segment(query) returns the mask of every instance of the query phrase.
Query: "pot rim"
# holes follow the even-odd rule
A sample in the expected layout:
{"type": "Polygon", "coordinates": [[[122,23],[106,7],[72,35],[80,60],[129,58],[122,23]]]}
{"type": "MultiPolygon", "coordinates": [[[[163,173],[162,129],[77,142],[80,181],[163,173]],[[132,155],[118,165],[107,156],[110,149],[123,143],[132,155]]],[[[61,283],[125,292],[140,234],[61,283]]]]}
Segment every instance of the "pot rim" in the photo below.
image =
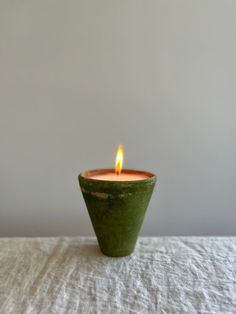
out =
{"type": "Polygon", "coordinates": [[[129,169],[122,169],[122,173],[131,174],[138,174],[146,176],[146,178],[137,180],[129,181],[125,180],[120,181],[112,180],[104,180],[92,178],[93,176],[94,175],[99,174],[99,175],[107,173],[114,173],[114,168],[104,168],[102,169],[96,169],[88,170],[84,171],[79,174],[79,178],[83,178],[85,180],[90,181],[101,182],[120,183],[129,184],[133,183],[132,184],[143,182],[146,182],[156,180],[156,175],[150,172],[141,170],[129,169]]]}

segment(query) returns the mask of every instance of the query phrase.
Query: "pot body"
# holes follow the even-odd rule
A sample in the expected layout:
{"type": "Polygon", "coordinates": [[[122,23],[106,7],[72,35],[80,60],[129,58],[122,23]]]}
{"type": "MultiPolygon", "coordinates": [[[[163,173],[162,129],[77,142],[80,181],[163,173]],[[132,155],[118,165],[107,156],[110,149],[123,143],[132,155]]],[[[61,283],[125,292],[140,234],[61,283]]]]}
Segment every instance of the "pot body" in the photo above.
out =
{"type": "Polygon", "coordinates": [[[155,175],[148,173],[150,176],[143,180],[133,181],[126,181],[122,182],[118,181],[108,181],[96,180],[86,177],[83,173],[79,175],[79,181],[81,189],[97,239],[101,250],[105,255],[117,257],[130,255],[134,250],[138,235],[143,222],[146,210],[151,197],[156,180],[155,175]]]}

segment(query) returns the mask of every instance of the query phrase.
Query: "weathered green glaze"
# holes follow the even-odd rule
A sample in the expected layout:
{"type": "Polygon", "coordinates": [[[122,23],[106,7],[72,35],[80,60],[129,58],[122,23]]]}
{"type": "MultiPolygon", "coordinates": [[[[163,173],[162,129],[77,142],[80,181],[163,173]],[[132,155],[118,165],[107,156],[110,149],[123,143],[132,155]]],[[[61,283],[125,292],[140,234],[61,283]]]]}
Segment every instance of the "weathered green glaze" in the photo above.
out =
{"type": "MultiPolygon", "coordinates": [[[[147,179],[135,181],[106,181],[91,179],[92,175],[103,172],[115,171],[110,169],[96,170],[81,173],[79,176],[79,181],[82,192],[98,241],[101,251],[106,255],[116,257],[129,255],[133,252],[149,201],[151,197],[156,180],[156,176],[148,172],[137,172],[139,173],[147,175],[147,179]]],[[[134,170],[123,170],[123,172],[134,173],[138,173],[134,170]]]]}

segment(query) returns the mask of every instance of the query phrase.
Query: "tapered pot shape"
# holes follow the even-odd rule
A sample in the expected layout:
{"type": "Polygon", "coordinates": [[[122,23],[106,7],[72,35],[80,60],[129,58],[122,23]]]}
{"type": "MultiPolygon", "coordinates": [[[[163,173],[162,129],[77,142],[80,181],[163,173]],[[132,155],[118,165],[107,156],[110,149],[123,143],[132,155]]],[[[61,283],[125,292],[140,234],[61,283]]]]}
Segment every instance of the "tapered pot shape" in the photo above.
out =
{"type": "Polygon", "coordinates": [[[137,173],[144,176],[142,179],[133,181],[116,181],[100,180],[96,179],[96,174],[114,171],[110,169],[102,169],[83,172],[79,176],[79,181],[81,189],[88,211],[101,251],[108,256],[118,257],[130,255],[134,250],[138,235],[144,219],[145,213],[151,197],[156,180],[156,176],[152,173],[133,170],[122,170],[128,174],[137,173]]]}

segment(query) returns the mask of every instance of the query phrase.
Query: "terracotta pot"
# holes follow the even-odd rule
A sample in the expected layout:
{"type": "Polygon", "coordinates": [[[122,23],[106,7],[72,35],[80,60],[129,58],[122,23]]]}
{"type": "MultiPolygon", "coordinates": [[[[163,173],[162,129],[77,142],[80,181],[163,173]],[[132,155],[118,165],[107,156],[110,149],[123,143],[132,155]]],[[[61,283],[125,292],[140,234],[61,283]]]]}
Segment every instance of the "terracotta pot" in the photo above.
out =
{"type": "Polygon", "coordinates": [[[143,222],[144,216],[154,188],[156,180],[156,176],[152,173],[133,170],[123,170],[122,172],[143,174],[147,177],[141,180],[133,181],[107,181],[92,179],[91,176],[109,171],[115,171],[110,169],[102,169],[83,172],[79,176],[79,181],[81,189],[92,223],[101,251],[106,255],[116,257],[130,255],[134,250],[138,235],[143,222]]]}

